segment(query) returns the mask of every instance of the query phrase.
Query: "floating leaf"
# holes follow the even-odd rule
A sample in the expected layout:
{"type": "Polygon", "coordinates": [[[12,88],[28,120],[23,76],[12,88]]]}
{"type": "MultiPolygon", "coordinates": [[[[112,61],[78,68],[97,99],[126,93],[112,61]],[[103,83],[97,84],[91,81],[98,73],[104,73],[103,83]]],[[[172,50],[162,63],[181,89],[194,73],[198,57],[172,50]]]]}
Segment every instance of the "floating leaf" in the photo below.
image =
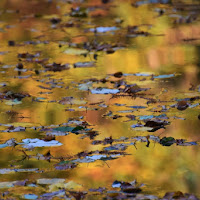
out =
{"type": "MultiPolygon", "coordinates": [[[[68,126],[64,126],[62,127],[58,127],[53,129],[54,131],[66,133],[67,132],[78,133],[78,131],[83,130],[85,129],[83,126],[70,127],[68,126]]],[[[54,135],[60,134],[58,132],[57,134],[53,132],[54,135]]],[[[86,129],[87,130],[85,131],[89,130],[90,129],[86,129]]]]}
{"type": "Polygon", "coordinates": [[[77,165],[77,164],[70,161],[63,161],[61,162],[55,166],[56,171],[57,170],[61,170],[72,169],[76,167],[77,165]]]}
{"type": "Polygon", "coordinates": [[[54,131],[65,132],[63,133],[68,132],[73,132],[71,131],[75,128],[74,127],[64,126],[62,127],[58,127],[53,129],[54,131]]]}
{"type": "Polygon", "coordinates": [[[88,51],[84,49],[72,48],[67,48],[64,52],[65,54],[78,55],[87,54],[88,52],[88,51]]]}
{"type": "Polygon", "coordinates": [[[22,103],[22,101],[17,100],[19,99],[16,99],[12,100],[5,100],[5,104],[8,105],[12,105],[10,106],[14,105],[17,105],[22,103]]]}
{"type": "Polygon", "coordinates": [[[0,144],[0,148],[4,148],[8,146],[6,143],[4,144],[0,144]]]}
{"type": "Polygon", "coordinates": [[[117,72],[112,75],[117,78],[121,78],[123,75],[123,73],[121,72],[117,72]]]}
{"type": "Polygon", "coordinates": [[[74,162],[81,163],[89,163],[97,161],[95,160],[100,160],[105,161],[114,159],[118,157],[120,155],[109,155],[111,156],[103,155],[93,155],[91,156],[86,156],[86,157],[82,159],[77,159],[72,161],[74,162]]]}
{"type": "Polygon", "coordinates": [[[79,84],[79,90],[87,91],[92,88],[92,84],[94,83],[91,82],[86,82],[88,83],[79,84]]]}
{"type": "Polygon", "coordinates": [[[119,29],[120,28],[114,27],[98,27],[89,29],[91,32],[106,33],[105,32],[115,31],[119,29]]]}
{"type": "Polygon", "coordinates": [[[113,182],[112,185],[113,188],[120,188],[121,186],[121,181],[117,181],[117,180],[113,182]]]}
{"type": "Polygon", "coordinates": [[[62,182],[49,185],[49,189],[50,191],[54,191],[57,192],[57,190],[63,188],[63,189],[67,189],[80,190],[82,187],[82,185],[78,184],[77,183],[73,181],[68,181],[70,182],[62,182]]]}
{"type": "Polygon", "coordinates": [[[128,193],[138,193],[142,191],[142,189],[141,188],[137,188],[129,186],[130,187],[124,187],[122,190],[123,192],[128,193]]]}
{"type": "Polygon", "coordinates": [[[10,146],[11,147],[15,147],[17,144],[14,138],[12,138],[8,140],[3,144],[0,144],[0,148],[4,148],[10,146]]]}
{"type": "Polygon", "coordinates": [[[88,13],[87,9],[83,7],[75,7],[77,8],[72,8],[71,11],[70,16],[73,17],[87,17],[87,13],[88,13]]]}
{"type": "Polygon", "coordinates": [[[130,113],[134,111],[132,110],[120,110],[116,112],[123,113],[130,113]]]}
{"type": "Polygon", "coordinates": [[[119,90],[117,89],[112,89],[102,88],[98,88],[96,89],[92,89],[91,92],[93,94],[115,94],[119,92],[119,90]]]}
{"type": "MultiPolygon", "coordinates": [[[[153,74],[149,73],[137,73],[133,74],[135,76],[151,76],[153,74]]],[[[126,74],[126,76],[132,75],[131,74],[126,74]]]]}
{"type": "Polygon", "coordinates": [[[51,178],[53,179],[48,178],[44,178],[42,179],[37,179],[37,184],[41,184],[48,185],[59,183],[64,183],[65,181],[65,179],[57,178],[51,178]]]}
{"type": "Polygon", "coordinates": [[[133,124],[131,127],[133,128],[142,127],[145,125],[139,124],[133,124]]]}
{"type": "Polygon", "coordinates": [[[165,127],[164,126],[169,124],[169,123],[165,121],[155,120],[149,120],[148,122],[147,120],[144,126],[156,128],[160,127],[159,128],[165,127]]]}
{"type": "Polygon", "coordinates": [[[128,85],[124,88],[123,92],[126,93],[131,94],[135,94],[142,91],[146,91],[150,89],[148,88],[141,88],[136,84],[131,84],[133,85],[128,85]]]}
{"type": "Polygon", "coordinates": [[[81,68],[90,67],[94,67],[95,66],[95,62],[91,62],[93,61],[89,62],[78,62],[74,64],[74,68],[81,68]]]}
{"type": "Polygon", "coordinates": [[[0,188],[7,188],[14,187],[14,185],[15,181],[11,182],[0,182],[0,188]]]}
{"type": "Polygon", "coordinates": [[[171,78],[175,76],[174,74],[170,74],[168,75],[163,75],[153,76],[153,78],[163,79],[164,78],[171,78]]]}
{"type": "Polygon", "coordinates": [[[164,137],[160,140],[160,144],[164,146],[170,146],[175,143],[176,143],[176,140],[172,137],[164,137]]]}
{"type": "Polygon", "coordinates": [[[101,193],[105,191],[107,189],[104,187],[100,187],[96,189],[92,189],[92,188],[88,190],[91,192],[100,192],[101,193]]]}
{"type": "Polygon", "coordinates": [[[194,108],[200,105],[198,104],[200,103],[195,103],[197,104],[189,105],[189,108],[194,108]]]}
{"type": "Polygon", "coordinates": [[[177,109],[182,111],[183,110],[187,109],[189,105],[186,101],[182,100],[183,101],[179,101],[177,104],[177,109]]]}
{"type": "Polygon", "coordinates": [[[65,190],[60,190],[58,191],[46,193],[45,192],[42,196],[41,194],[42,199],[52,199],[52,197],[60,196],[58,197],[63,196],[65,196],[65,190]]]}
{"type": "Polygon", "coordinates": [[[84,129],[84,127],[80,126],[78,126],[74,128],[71,132],[73,133],[77,133],[79,131],[84,129]]]}
{"type": "Polygon", "coordinates": [[[38,196],[34,194],[25,194],[24,197],[24,199],[33,200],[38,198],[38,196]]]}
{"type": "Polygon", "coordinates": [[[188,194],[188,193],[183,194],[182,192],[178,191],[174,192],[168,192],[164,195],[163,199],[176,199],[191,200],[198,200],[198,198],[192,194],[188,194]]]}
{"type": "Polygon", "coordinates": [[[5,169],[0,169],[0,174],[8,174],[18,172],[37,172],[38,170],[38,168],[34,168],[24,169],[15,169],[3,168],[5,169]]]}
{"type": "Polygon", "coordinates": [[[197,142],[186,142],[186,140],[182,139],[176,139],[176,144],[180,146],[188,146],[197,145],[197,142]]]}
{"type": "Polygon", "coordinates": [[[67,189],[73,189],[78,190],[82,188],[82,185],[79,184],[73,181],[71,181],[67,182],[65,185],[64,183],[64,188],[67,189]]]}
{"type": "Polygon", "coordinates": [[[130,108],[141,109],[148,108],[144,106],[126,106],[130,108]]]}
{"type": "Polygon", "coordinates": [[[154,118],[154,115],[145,115],[143,116],[139,116],[139,119],[142,120],[148,120],[154,118]]]}
{"type": "Polygon", "coordinates": [[[28,138],[26,139],[21,140],[23,141],[23,147],[26,148],[41,147],[45,147],[56,146],[60,146],[63,144],[55,140],[48,141],[44,141],[37,138],[33,139],[28,138]]]}

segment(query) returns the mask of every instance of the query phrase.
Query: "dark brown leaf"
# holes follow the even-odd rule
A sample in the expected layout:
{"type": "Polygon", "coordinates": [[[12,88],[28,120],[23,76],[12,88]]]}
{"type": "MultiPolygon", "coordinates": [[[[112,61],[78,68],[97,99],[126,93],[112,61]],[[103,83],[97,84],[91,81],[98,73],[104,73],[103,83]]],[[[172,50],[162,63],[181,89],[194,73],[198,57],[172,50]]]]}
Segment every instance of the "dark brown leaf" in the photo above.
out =
{"type": "Polygon", "coordinates": [[[112,75],[117,78],[121,78],[123,75],[123,73],[121,72],[117,72],[112,75]]]}
{"type": "Polygon", "coordinates": [[[177,104],[177,109],[182,111],[188,108],[189,105],[188,105],[187,101],[186,101],[182,100],[184,101],[179,101],[177,104]]]}

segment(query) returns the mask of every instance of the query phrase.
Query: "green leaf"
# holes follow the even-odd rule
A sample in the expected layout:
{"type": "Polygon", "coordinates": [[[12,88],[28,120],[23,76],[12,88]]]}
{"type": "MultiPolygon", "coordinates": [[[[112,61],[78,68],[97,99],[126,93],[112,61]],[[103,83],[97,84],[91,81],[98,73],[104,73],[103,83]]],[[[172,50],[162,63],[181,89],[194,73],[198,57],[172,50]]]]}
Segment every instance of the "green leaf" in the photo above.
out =
{"type": "Polygon", "coordinates": [[[63,132],[73,132],[71,131],[75,128],[73,127],[66,126],[64,127],[58,127],[53,129],[53,130],[63,132]]]}
{"type": "Polygon", "coordinates": [[[78,126],[76,127],[70,132],[75,133],[79,131],[79,130],[83,130],[85,128],[81,126],[78,126]]]}
{"type": "Polygon", "coordinates": [[[170,146],[176,142],[174,138],[172,137],[164,137],[160,140],[160,144],[164,146],[170,146]]]}
{"type": "Polygon", "coordinates": [[[85,128],[81,126],[73,127],[65,126],[63,127],[58,127],[53,129],[54,131],[67,132],[77,133],[79,131],[85,129],[85,128]]]}

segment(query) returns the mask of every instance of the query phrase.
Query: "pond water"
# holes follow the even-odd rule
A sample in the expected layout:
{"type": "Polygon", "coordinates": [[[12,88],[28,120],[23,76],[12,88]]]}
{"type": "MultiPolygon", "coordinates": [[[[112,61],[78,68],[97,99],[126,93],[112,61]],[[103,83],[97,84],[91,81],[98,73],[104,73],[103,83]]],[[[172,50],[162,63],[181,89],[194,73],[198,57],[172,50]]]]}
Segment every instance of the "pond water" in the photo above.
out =
{"type": "MultiPolygon", "coordinates": [[[[27,199],[125,199],[131,198],[142,199],[156,199],[161,198],[168,192],[174,192],[171,197],[185,199],[189,198],[184,193],[189,193],[200,197],[200,173],[199,169],[200,161],[199,143],[200,115],[199,109],[200,99],[200,69],[200,20],[199,16],[200,2],[196,0],[179,1],[173,0],[138,1],[134,0],[86,0],[0,0],[0,152],[0,198],[27,199]],[[134,183],[137,179],[138,185],[134,183]]],[[[196,199],[193,195],[190,199],[196,199]]]]}

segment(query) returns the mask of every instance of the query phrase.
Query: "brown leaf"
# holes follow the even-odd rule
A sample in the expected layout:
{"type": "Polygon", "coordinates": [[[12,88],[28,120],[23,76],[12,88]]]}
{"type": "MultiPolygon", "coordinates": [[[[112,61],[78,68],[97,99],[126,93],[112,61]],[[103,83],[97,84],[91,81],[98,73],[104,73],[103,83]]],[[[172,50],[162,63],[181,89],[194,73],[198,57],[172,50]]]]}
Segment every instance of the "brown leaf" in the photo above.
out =
{"type": "Polygon", "coordinates": [[[23,69],[23,64],[21,63],[19,63],[15,66],[19,69],[23,69]]]}
{"type": "Polygon", "coordinates": [[[112,48],[110,48],[106,50],[107,55],[108,54],[111,54],[115,52],[112,48]]]}
{"type": "Polygon", "coordinates": [[[53,135],[47,135],[42,139],[45,141],[50,141],[55,140],[55,136],[53,135]]]}
{"type": "Polygon", "coordinates": [[[135,120],[136,118],[136,116],[134,115],[127,115],[125,116],[131,120],[135,120]]]}
{"type": "Polygon", "coordinates": [[[112,144],[114,140],[113,141],[112,136],[111,136],[107,138],[105,138],[103,143],[106,144],[112,144]]]}
{"type": "Polygon", "coordinates": [[[189,105],[188,105],[187,101],[181,100],[183,101],[179,101],[177,104],[177,109],[182,111],[188,108],[189,105]]]}
{"type": "Polygon", "coordinates": [[[149,127],[154,127],[152,128],[161,127],[165,127],[163,126],[170,124],[166,121],[162,121],[154,120],[149,120],[148,122],[147,120],[144,126],[149,127]]]}
{"type": "Polygon", "coordinates": [[[70,194],[77,200],[79,200],[84,199],[84,198],[87,193],[88,192],[81,192],[69,191],[70,194]]]}
{"type": "Polygon", "coordinates": [[[121,78],[123,75],[123,73],[121,72],[117,72],[112,75],[117,78],[121,78]]]}

